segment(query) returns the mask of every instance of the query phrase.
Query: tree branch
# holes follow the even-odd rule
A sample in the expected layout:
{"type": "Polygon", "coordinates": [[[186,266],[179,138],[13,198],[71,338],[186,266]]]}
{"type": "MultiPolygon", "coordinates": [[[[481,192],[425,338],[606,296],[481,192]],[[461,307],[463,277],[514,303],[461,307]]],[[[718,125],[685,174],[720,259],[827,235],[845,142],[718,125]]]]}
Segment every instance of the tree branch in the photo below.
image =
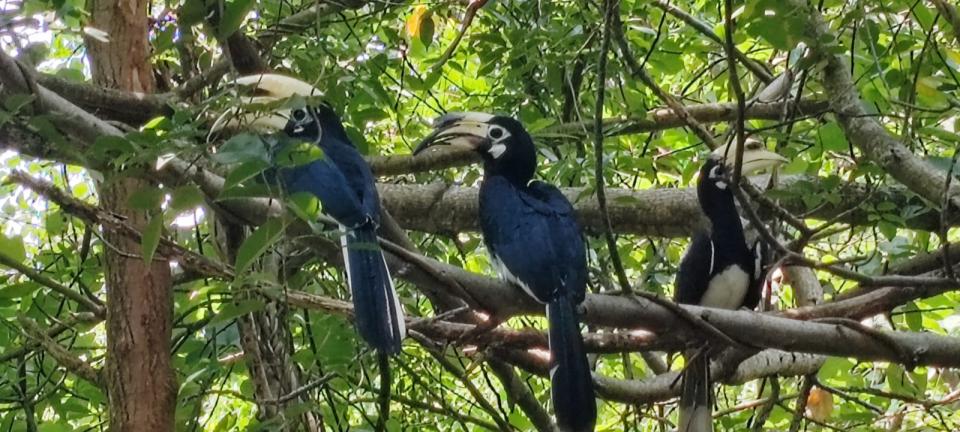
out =
{"type": "Polygon", "coordinates": [[[100,371],[94,368],[69,351],[47,335],[47,332],[42,329],[37,322],[25,316],[18,316],[18,321],[22,327],[25,335],[34,340],[62,367],[89,382],[95,386],[101,389],[105,388],[101,379],[100,371]]]}
{"type": "MultiPolygon", "coordinates": [[[[914,154],[897,139],[890,135],[884,127],[864,109],[856,87],[850,76],[850,66],[844,54],[836,52],[835,47],[837,39],[817,9],[804,0],[788,0],[792,7],[800,11],[795,16],[809,18],[805,28],[811,50],[827,62],[823,70],[823,83],[825,92],[831,95],[829,103],[848,141],[862,152],[864,156],[875,163],[908,188],[933,203],[940,203],[946,181],[945,173],[914,154]]],[[[960,185],[954,184],[950,191],[950,204],[960,212],[960,185]]]]}

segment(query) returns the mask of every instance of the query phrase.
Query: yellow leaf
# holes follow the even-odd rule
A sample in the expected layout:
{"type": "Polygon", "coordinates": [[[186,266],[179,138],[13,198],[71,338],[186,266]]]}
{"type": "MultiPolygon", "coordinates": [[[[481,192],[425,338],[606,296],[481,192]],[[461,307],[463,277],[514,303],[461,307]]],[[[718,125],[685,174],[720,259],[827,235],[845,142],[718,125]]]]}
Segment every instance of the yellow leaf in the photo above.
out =
{"type": "Polygon", "coordinates": [[[408,36],[412,38],[419,37],[422,30],[424,21],[431,18],[431,14],[425,5],[417,5],[413,12],[406,21],[406,32],[408,36]]]}
{"type": "Polygon", "coordinates": [[[833,395],[830,393],[818,387],[814,387],[810,392],[807,400],[806,413],[809,417],[819,422],[826,422],[831,416],[833,409],[833,395]]]}
{"type": "Polygon", "coordinates": [[[916,85],[918,94],[928,97],[934,97],[940,94],[939,88],[940,82],[937,78],[929,76],[918,79],[916,85]]]}
{"type": "Polygon", "coordinates": [[[952,49],[948,49],[946,50],[948,58],[950,58],[956,65],[960,66],[960,51],[952,49]]]}

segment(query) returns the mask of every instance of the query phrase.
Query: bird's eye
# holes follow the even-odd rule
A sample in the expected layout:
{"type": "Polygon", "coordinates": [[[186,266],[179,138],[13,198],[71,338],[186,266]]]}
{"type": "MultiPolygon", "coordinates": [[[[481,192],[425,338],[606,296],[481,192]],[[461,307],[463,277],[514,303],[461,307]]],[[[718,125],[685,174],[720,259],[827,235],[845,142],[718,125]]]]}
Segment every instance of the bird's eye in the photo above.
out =
{"type": "Polygon", "coordinates": [[[505,133],[503,129],[499,127],[493,127],[488,131],[488,136],[493,139],[499,139],[504,136],[504,132],[505,133]]]}
{"type": "Polygon", "coordinates": [[[722,178],[724,174],[723,171],[723,166],[721,165],[717,165],[712,168],[709,173],[708,177],[711,179],[717,179],[722,178]]]}
{"type": "Polygon", "coordinates": [[[745,147],[748,150],[760,150],[761,148],[762,143],[759,141],[750,141],[746,142],[745,147]]]}
{"type": "Polygon", "coordinates": [[[306,110],[301,108],[302,109],[295,109],[292,113],[292,118],[296,121],[300,121],[304,120],[307,116],[306,110]]]}

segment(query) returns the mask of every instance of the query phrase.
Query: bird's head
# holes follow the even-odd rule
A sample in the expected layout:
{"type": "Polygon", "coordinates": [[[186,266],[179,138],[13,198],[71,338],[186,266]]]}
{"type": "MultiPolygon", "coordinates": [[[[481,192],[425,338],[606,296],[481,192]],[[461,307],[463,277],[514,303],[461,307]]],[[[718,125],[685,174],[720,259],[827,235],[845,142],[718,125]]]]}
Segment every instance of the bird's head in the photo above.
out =
{"type": "MultiPolygon", "coordinates": [[[[700,169],[698,184],[698,197],[702,207],[706,211],[728,200],[727,196],[733,196],[728,186],[731,179],[730,173],[736,168],[736,144],[732,143],[714,150],[700,169]]],[[[745,143],[742,161],[741,175],[746,176],[765,169],[774,167],[788,160],[776,153],[767,150],[761,141],[754,139],[748,139],[745,143]]]]}
{"type": "Polygon", "coordinates": [[[252,96],[241,96],[239,106],[228,109],[215,121],[212,130],[243,128],[260,132],[272,132],[283,131],[292,136],[313,142],[318,142],[328,124],[336,125],[335,129],[342,129],[340,119],[332,109],[321,100],[323,93],[312,85],[294,78],[277,74],[259,74],[240,77],[231,83],[236,88],[249,90],[252,96]]]}
{"type": "Polygon", "coordinates": [[[438,145],[447,145],[471,149],[479,154],[484,161],[486,171],[490,174],[502,175],[523,185],[533,177],[536,167],[536,151],[531,137],[520,122],[511,117],[473,112],[452,112],[442,116],[435,121],[433,131],[421,141],[414,151],[415,156],[430,147],[438,145]]]}
{"type": "Polygon", "coordinates": [[[345,142],[349,142],[345,130],[339,117],[332,107],[325,103],[299,106],[291,109],[283,130],[289,136],[318,144],[325,135],[338,138],[345,142]]]}

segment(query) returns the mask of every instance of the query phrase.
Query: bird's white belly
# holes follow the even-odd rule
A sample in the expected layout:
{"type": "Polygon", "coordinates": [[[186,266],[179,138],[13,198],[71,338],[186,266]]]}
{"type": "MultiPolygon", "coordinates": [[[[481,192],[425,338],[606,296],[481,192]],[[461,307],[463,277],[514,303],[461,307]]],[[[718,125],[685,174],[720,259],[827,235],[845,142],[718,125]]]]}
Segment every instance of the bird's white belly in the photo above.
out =
{"type": "Polygon", "coordinates": [[[736,265],[733,265],[728,267],[711,279],[707,289],[700,301],[700,306],[727,309],[738,309],[743,303],[750,282],[748,274],[740,267],[736,265]]]}

